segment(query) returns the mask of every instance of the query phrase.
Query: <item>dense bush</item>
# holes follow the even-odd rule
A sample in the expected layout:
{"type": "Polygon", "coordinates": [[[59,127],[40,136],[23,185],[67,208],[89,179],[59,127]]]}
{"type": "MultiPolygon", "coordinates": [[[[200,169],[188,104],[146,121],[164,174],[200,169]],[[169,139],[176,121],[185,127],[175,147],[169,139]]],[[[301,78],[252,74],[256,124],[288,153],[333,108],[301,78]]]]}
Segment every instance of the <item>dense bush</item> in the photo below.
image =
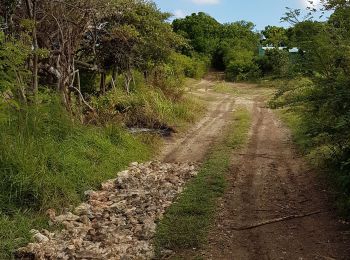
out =
{"type": "Polygon", "coordinates": [[[254,61],[254,52],[248,50],[240,49],[234,49],[228,53],[229,54],[225,57],[226,69],[226,77],[228,80],[235,81],[249,80],[258,78],[260,76],[260,72],[258,67],[254,61]]]}
{"type": "MultiPolygon", "coordinates": [[[[259,77],[258,69],[253,61],[257,54],[257,48],[259,40],[259,35],[254,30],[254,24],[250,22],[242,21],[224,24],[221,24],[211,17],[203,13],[197,13],[182,19],[178,19],[174,20],[173,25],[174,30],[186,38],[189,42],[190,47],[197,52],[205,57],[209,57],[212,67],[219,70],[225,70],[229,80],[245,80],[259,77]]],[[[199,73],[194,73],[192,68],[187,75],[195,76],[199,73]]],[[[185,48],[182,53],[188,54],[191,48],[185,48]]],[[[198,58],[195,58],[198,65],[198,58]]],[[[191,63],[187,60],[187,64],[191,63]]]]}
{"type": "Polygon", "coordinates": [[[168,128],[167,127],[175,128],[180,127],[195,120],[199,114],[204,111],[203,106],[197,101],[191,98],[182,96],[180,100],[171,99],[164,94],[162,90],[143,85],[139,85],[132,93],[128,94],[119,89],[112,90],[105,95],[95,100],[94,103],[101,118],[103,118],[109,121],[119,121],[130,127],[168,128]]]}
{"type": "Polygon", "coordinates": [[[0,211],[5,214],[11,214],[20,209],[28,208],[42,210],[51,207],[59,208],[79,202],[85,190],[97,188],[99,183],[109,178],[113,178],[117,172],[130,162],[136,160],[146,160],[151,154],[151,149],[136,138],[126,133],[123,129],[113,126],[102,128],[83,126],[78,123],[74,123],[65,111],[56,101],[34,107],[23,107],[19,110],[5,107],[1,110],[0,133],[0,175],[1,179],[0,188],[0,211]]]}
{"type": "Polygon", "coordinates": [[[339,193],[338,200],[339,209],[346,216],[350,216],[350,131],[350,111],[347,105],[350,101],[349,94],[350,81],[346,79],[336,81],[332,81],[321,79],[299,78],[282,83],[274,99],[270,104],[273,107],[283,107],[289,109],[283,113],[284,117],[293,130],[295,140],[307,155],[310,161],[316,166],[324,170],[334,184],[339,193]]]}
{"type": "MultiPolygon", "coordinates": [[[[289,31],[290,43],[300,48],[300,58],[292,61],[296,64],[296,70],[303,78],[297,77],[279,86],[278,92],[271,104],[272,106],[289,108],[289,112],[283,114],[294,130],[296,140],[314,163],[324,170],[338,192],[338,207],[345,216],[350,216],[350,85],[349,73],[350,69],[350,55],[349,51],[350,41],[350,25],[349,21],[350,7],[348,1],[325,1],[325,8],[334,10],[328,21],[322,22],[308,20],[296,23],[289,31]]],[[[286,19],[292,20],[296,12],[287,13],[286,19]]]]}
{"type": "MultiPolygon", "coordinates": [[[[257,57],[255,61],[257,65],[263,76],[272,76],[276,78],[280,78],[293,77],[295,74],[294,68],[295,64],[293,64],[291,54],[286,50],[272,49],[266,51],[264,56],[258,58],[257,57]]],[[[294,54],[297,55],[299,54],[294,54]]]]}

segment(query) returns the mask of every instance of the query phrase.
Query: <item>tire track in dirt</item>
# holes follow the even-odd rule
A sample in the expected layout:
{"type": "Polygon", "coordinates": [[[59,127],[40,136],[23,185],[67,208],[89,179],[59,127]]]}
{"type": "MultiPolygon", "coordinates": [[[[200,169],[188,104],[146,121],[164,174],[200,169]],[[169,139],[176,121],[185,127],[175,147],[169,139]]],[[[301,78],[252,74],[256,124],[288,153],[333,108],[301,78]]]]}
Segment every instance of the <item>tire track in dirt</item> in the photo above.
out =
{"type": "MultiPolygon", "coordinates": [[[[235,259],[239,260],[272,259],[350,259],[350,239],[345,230],[349,227],[339,224],[328,202],[328,195],[323,188],[315,174],[295,151],[288,131],[269,109],[265,108],[263,103],[256,101],[252,109],[253,119],[253,124],[247,148],[240,154],[233,155],[233,164],[231,174],[227,179],[229,186],[225,195],[219,203],[216,221],[208,237],[208,248],[202,251],[202,256],[206,259],[235,259]],[[235,229],[240,227],[255,224],[267,220],[291,215],[308,213],[316,210],[322,210],[322,214],[272,224],[249,230],[236,231],[235,229]]],[[[240,103],[245,103],[241,98],[240,103]]]]}
{"type": "Polygon", "coordinates": [[[199,88],[194,94],[204,95],[211,98],[207,115],[194,126],[185,136],[181,137],[176,136],[171,138],[167,141],[162,153],[159,158],[159,160],[167,162],[199,162],[203,159],[211,145],[221,133],[221,131],[230,120],[234,104],[234,99],[232,96],[224,94],[213,93],[210,88],[214,85],[214,82],[206,80],[198,83],[208,91],[199,88]]]}

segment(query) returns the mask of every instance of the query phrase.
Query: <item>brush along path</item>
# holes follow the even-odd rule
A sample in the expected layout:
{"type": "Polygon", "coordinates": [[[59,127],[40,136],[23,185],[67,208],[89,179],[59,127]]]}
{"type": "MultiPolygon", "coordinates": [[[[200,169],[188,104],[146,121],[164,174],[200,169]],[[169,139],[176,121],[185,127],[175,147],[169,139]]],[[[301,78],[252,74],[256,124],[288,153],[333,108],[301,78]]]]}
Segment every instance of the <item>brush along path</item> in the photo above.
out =
{"type": "Polygon", "coordinates": [[[216,139],[222,134],[222,130],[230,121],[232,112],[234,105],[234,98],[232,95],[215,93],[212,89],[215,83],[215,82],[208,80],[203,80],[195,86],[197,87],[192,93],[192,94],[207,100],[208,104],[208,113],[191,129],[183,136],[178,136],[176,135],[168,139],[162,152],[159,159],[162,161],[171,162],[199,162],[203,160],[208,150],[216,139]]]}
{"type": "Polygon", "coordinates": [[[88,201],[80,205],[73,211],[56,217],[51,211],[51,218],[54,223],[62,224],[64,228],[61,232],[52,233],[45,231],[32,231],[37,243],[32,243],[18,251],[17,257],[31,259],[152,259],[154,250],[151,242],[155,233],[156,221],[160,219],[167,208],[182,190],[186,182],[197,174],[194,164],[169,164],[157,162],[150,162],[142,164],[133,163],[128,170],[119,173],[117,179],[102,184],[102,190],[87,192],[89,197],[88,201]]]}
{"type": "Polygon", "coordinates": [[[73,211],[57,217],[51,210],[51,221],[56,224],[63,224],[64,228],[62,231],[51,233],[45,230],[39,231],[33,230],[33,238],[37,241],[17,251],[17,258],[38,259],[152,259],[154,252],[152,242],[157,222],[176,197],[183,189],[185,183],[197,173],[193,164],[182,162],[201,161],[215,138],[220,135],[222,128],[227,124],[226,119],[230,117],[234,101],[231,96],[210,91],[213,83],[209,81],[203,80],[196,87],[195,93],[210,98],[209,113],[199,122],[182,138],[174,138],[166,147],[162,157],[163,161],[177,161],[183,163],[169,163],[151,162],[143,164],[134,163],[127,171],[119,173],[117,179],[102,184],[102,190],[88,192],[88,200],[73,211]]]}
{"type": "Polygon", "coordinates": [[[246,104],[252,108],[253,126],[251,130],[250,139],[246,150],[233,155],[233,167],[227,179],[228,185],[227,191],[219,203],[216,220],[208,236],[208,243],[207,248],[194,254],[201,254],[204,259],[339,259],[350,259],[350,237],[347,231],[349,227],[339,223],[335,214],[328,204],[328,195],[323,189],[316,176],[297,153],[293,147],[289,132],[279,121],[271,111],[265,107],[258,95],[249,95],[249,91],[245,86],[236,86],[240,92],[244,92],[246,97],[237,98],[237,103],[246,104]]]}

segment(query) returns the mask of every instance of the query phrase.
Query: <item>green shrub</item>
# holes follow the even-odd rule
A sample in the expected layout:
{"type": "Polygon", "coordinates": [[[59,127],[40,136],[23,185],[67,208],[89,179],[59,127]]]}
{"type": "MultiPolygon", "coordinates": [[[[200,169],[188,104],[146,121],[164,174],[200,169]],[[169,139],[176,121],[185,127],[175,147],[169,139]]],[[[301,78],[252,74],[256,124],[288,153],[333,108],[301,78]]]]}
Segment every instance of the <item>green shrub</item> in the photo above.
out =
{"type": "Polygon", "coordinates": [[[259,68],[258,67],[255,63],[251,62],[241,61],[232,61],[227,65],[226,70],[226,78],[231,81],[244,81],[259,78],[260,74],[259,68]]]}
{"type": "Polygon", "coordinates": [[[79,202],[85,190],[96,188],[104,180],[115,177],[117,172],[130,162],[136,160],[142,161],[148,159],[152,150],[119,127],[113,126],[102,128],[87,126],[83,126],[73,122],[57,102],[46,104],[14,110],[9,108],[1,110],[3,120],[0,125],[0,175],[1,179],[0,188],[0,211],[5,214],[10,214],[16,210],[29,208],[39,210],[43,210],[50,207],[59,208],[79,202]]]}
{"type": "Polygon", "coordinates": [[[350,101],[349,89],[350,83],[346,78],[339,77],[336,81],[317,78],[312,80],[308,78],[299,78],[292,80],[286,82],[280,86],[275,97],[269,104],[275,108],[288,108],[288,111],[283,113],[283,117],[293,131],[294,138],[311,162],[326,173],[338,192],[338,203],[341,213],[345,216],[350,216],[350,206],[349,202],[350,194],[350,144],[349,140],[350,132],[350,113],[347,105],[350,101]]]}
{"type": "Polygon", "coordinates": [[[109,92],[104,96],[102,96],[94,101],[101,118],[105,118],[109,121],[114,119],[124,122],[124,124],[130,127],[147,127],[151,128],[174,127],[180,127],[185,124],[191,123],[205,110],[203,106],[198,100],[184,96],[179,100],[173,100],[168,98],[160,89],[144,86],[139,86],[137,90],[129,94],[122,90],[116,89],[109,92]]]}
{"type": "Polygon", "coordinates": [[[233,48],[227,55],[224,60],[226,65],[226,79],[233,81],[242,81],[246,80],[255,79],[259,77],[260,73],[259,69],[257,65],[254,61],[255,54],[251,51],[243,48],[233,48]]]}
{"type": "Polygon", "coordinates": [[[287,77],[291,78],[295,74],[293,66],[296,66],[297,60],[293,59],[295,64],[293,65],[289,52],[285,50],[273,49],[266,51],[265,55],[256,59],[255,62],[261,71],[263,76],[272,76],[276,78],[283,78],[287,77]]]}
{"type": "Polygon", "coordinates": [[[193,53],[191,57],[176,53],[175,53],[171,56],[171,60],[170,63],[173,69],[177,71],[177,74],[181,74],[185,76],[186,77],[194,78],[198,79],[203,77],[207,72],[209,68],[210,64],[210,59],[206,56],[195,53],[193,53]]]}

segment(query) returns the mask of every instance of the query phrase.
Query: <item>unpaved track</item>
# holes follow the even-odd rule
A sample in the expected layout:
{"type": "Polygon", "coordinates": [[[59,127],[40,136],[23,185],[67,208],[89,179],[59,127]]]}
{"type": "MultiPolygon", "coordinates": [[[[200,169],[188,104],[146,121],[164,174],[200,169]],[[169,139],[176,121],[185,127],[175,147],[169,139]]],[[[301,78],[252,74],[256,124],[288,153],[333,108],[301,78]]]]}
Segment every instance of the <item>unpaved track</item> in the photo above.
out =
{"type": "MultiPolygon", "coordinates": [[[[319,183],[318,179],[296,152],[293,147],[288,130],[282,125],[273,113],[257,100],[252,104],[251,99],[246,102],[252,108],[253,122],[248,145],[246,149],[237,154],[233,155],[233,165],[228,181],[229,188],[219,204],[216,220],[208,237],[209,241],[207,248],[201,254],[204,259],[258,260],[263,259],[350,259],[350,244],[349,227],[339,223],[336,216],[327,201],[327,194],[319,183]],[[321,210],[322,213],[311,216],[271,224],[248,230],[237,231],[234,229],[277,218],[308,213],[321,210]]],[[[239,103],[244,104],[244,97],[239,103]]]]}
{"type": "Polygon", "coordinates": [[[221,133],[221,131],[227,123],[229,123],[234,104],[234,98],[227,94],[214,93],[211,88],[216,83],[208,80],[203,80],[195,86],[198,88],[192,94],[202,97],[209,98],[208,112],[205,117],[192,127],[188,133],[183,136],[174,136],[167,140],[165,147],[159,158],[161,161],[170,162],[200,162],[204,157],[211,145],[221,133]]]}
{"type": "Polygon", "coordinates": [[[201,161],[209,150],[212,143],[221,133],[224,126],[230,122],[230,116],[235,106],[244,106],[252,113],[252,126],[248,143],[246,149],[232,155],[232,168],[227,180],[228,188],[224,196],[219,203],[215,222],[209,233],[208,242],[204,250],[197,250],[180,253],[180,259],[192,259],[199,254],[201,259],[255,260],[276,259],[297,260],[320,259],[328,260],[337,259],[350,259],[350,235],[349,226],[340,223],[329,202],[328,195],[315,173],[308,166],[295,149],[290,136],[289,130],[285,128],[272,111],[265,107],[264,101],[271,93],[271,89],[258,88],[254,85],[244,84],[231,84],[238,92],[234,95],[214,93],[211,88],[215,83],[217,79],[208,78],[196,85],[196,89],[193,94],[209,100],[209,113],[184,136],[176,136],[168,141],[160,159],[168,162],[201,161]],[[236,231],[235,229],[256,224],[273,219],[309,213],[319,210],[321,213],[306,217],[288,220],[247,230],[236,231]]]}

